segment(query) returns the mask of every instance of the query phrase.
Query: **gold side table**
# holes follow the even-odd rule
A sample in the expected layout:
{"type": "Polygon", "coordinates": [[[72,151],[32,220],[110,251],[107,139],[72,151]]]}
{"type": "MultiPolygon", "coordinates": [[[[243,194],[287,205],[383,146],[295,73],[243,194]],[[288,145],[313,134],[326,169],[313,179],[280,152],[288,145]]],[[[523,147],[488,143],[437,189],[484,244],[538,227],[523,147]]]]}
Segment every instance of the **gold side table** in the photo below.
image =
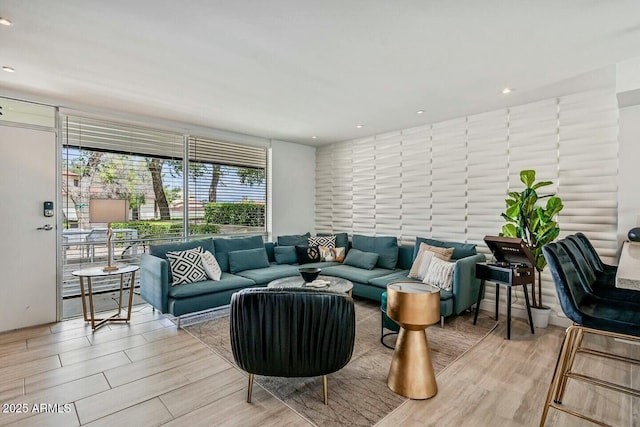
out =
{"type": "Polygon", "coordinates": [[[437,394],[437,386],[434,371],[428,346],[425,328],[440,321],[440,288],[431,285],[413,282],[395,282],[387,285],[387,315],[401,326],[390,368],[387,382],[390,389],[400,395],[413,399],[428,399],[437,394]]]}
{"type": "Polygon", "coordinates": [[[118,270],[105,272],[102,267],[96,267],[73,271],[72,275],[79,277],[80,283],[81,298],[84,320],[91,322],[91,327],[94,330],[103,325],[108,321],[123,322],[128,322],[131,316],[135,279],[135,272],[139,270],[139,266],[131,265],[119,265],[118,270]],[[120,281],[118,307],[117,313],[105,318],[95,318],[93,299],[93,295],[92,278],[99,277],[115,276],[120,274],[120,281]],[[129,289],[129,298],[126,317],[119,317],[122,310],[122,301],[124,281],[124,275],[130,272],[129,289]],[[88,295],[90,318],[88,316],[85,298],[88,295]],[[84,281],[85,277],[87,280],[87,292],[85,292],[84,281]]]}

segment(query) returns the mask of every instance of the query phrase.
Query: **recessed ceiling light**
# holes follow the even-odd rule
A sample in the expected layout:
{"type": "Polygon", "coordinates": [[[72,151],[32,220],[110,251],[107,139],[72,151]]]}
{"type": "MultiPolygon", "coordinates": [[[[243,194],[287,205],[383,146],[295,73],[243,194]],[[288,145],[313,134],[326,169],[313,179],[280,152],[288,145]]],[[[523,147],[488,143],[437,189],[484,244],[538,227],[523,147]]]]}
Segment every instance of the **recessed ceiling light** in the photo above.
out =
{"type": "Polygon", "coordinates": [[[14,71],[15,73],[15,69],[11,67],[7,66],[3,66],[2,69],[3,70],[7,72],[13,73],[14,71]]]}
{"type": "Polygon", "coordinates": [[[507,88],[509,87],[502,89],[502,94],[508,94],[514,91],[516,89],[512,88],[507,88]]]}
{"type": "Polygon", "coordinates": [[[415,113],[418,114],[422,114],[426,111],[422,110],[419,110],[415,113]]]}
{"type": "Polygon", "coordinates": [[[9,26],[13,25],[12,24],[12,22],[8,19],[0,17],[0,25],[9,26]]]}
{"type": "Polygon", "coordinates": [[[360,124],[359,124],[355,126],[356,128],[360,129],[364,127],[364,125],[360,124]]]}
{"type": "Polygon", "coordinates": [[[314,139],[317,139],[317,136],[313,136],[310,138],[314,139]]]}

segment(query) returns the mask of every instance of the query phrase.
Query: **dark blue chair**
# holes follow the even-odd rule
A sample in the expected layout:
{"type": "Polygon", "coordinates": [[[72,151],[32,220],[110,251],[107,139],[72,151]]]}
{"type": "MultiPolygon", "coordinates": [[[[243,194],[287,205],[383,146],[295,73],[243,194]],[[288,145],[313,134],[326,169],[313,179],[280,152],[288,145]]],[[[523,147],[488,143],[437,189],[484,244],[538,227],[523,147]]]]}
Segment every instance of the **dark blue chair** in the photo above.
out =
{"type": "Polygon", "coordinates": [[[591,264],[587,261],[582,252],[573,240],[568,238],[557,241],[565,250],[571,259],[578,273],[582,285],[586,292],[596,297],[618,301],[632,302],[640,305],[640,292],[634,290],[617,288],[608,284],[601,283],[597,278],[596,273],[592,268],[591,264]]]}
{"type": "Polygon", "coordinates": [[[563,406],[562,401],[568,379],[573,379],[633,396],[640,397],[640,391],[593,376],[588,373],[573,372],[573,364],[577,354],[581,353],[640,365],[640,360],[621,355],[594,349],[584,345],[584,334],[590,334],[640,343],[640,310],[638,304],[601,298],[586,291],[581,282],[580,275],[570,255],[561,243],[552,243],[543,246],[543,253],[550,269],[562,310],[574,324],[567,329],[547,395],[540,424],[544,426],[550,407],[600,425],[604,423],[593,418],[563,406]]]}
{"type": "Polygon", "coordinates": [[[247,402],[251,402],[254,375],[286,377],[308,377],[323,376],[323,402],[328,405],[328,390],[327,375],[342,369],[351,360],[355,339],[355,311],[353,299],[346,294],[304,289],[248,288],[232,294],[230,308],[230,334],[233,357],[238,366],[249,374],[247,402]]]}
{"type": "Polygon", "coordinates": [[[585,234],[579,232],[572,236],[568,236],[567,239],[575,243],[593,269],[596,275],[596,279],[601,285],[606,286],[615,287],[615,278],[617,271],[617,266],[610,265],[603,263],[600,257],[590,241],[585,234]]]}

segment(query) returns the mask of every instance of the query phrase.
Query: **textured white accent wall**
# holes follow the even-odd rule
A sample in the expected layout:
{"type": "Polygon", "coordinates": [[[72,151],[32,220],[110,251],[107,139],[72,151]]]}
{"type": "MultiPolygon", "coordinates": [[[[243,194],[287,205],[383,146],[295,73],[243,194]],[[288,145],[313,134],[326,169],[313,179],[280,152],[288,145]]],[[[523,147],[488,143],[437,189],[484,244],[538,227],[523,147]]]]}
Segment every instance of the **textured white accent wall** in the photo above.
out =
{"type": "MultiPolygon", "coordinates": [[[[617,200],[618,112],[615,90],[587,92],[423,126],[320,147],[316,157],[316,232],[342,232],[397,236],[402,243],[412,243],[417,236],[478,244],[479,251],[490,254],[483,242],[484,235],[497,235],[504,223],[500,216],[507,192],[523,190],[518,173],[523,169],[536,169],[538,180],[551,180],[555,185],[546,188],[564,198],[565,209],[558,218],[563,235],[579,231],[585,232],[606,260],[616,253],[617,200]]],[[[543,278],[543,303],[556,307],[555,288],[546,269],[543,278]]],[[[486,299],[489,303],[495,294],[488,288],[486,299]]]]}

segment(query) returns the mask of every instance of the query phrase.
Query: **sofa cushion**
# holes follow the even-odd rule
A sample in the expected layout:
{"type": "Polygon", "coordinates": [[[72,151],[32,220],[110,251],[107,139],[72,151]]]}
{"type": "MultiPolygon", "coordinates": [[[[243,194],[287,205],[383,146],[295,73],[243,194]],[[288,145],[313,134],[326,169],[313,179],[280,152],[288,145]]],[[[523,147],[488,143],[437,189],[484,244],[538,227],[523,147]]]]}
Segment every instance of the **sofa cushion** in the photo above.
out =
{"type": "Polygon", "coordinates": [[[302,265],[306,268],[320,268],[322,269],[333,266],[338,266],[343,264],[333,261],[334,262],[325,261],[322,261],[318,262],[314,262],[302,265]]]}
{"type": "Polygon", "coordinates": [[[336,235],[329,235],[327,236],[310,236],[308,239],[308,246],[314,246],[330,248],[336,248],[336,241],[335,243],[336,235]]]}
{"type": "Polygon", "coordinates": [[[385,237],[383,236],[373,237],[354,234],[352,240],[352,248],[365,252],[373,252],[379,255],[376,266],[381,268],[392,269],[396,268],[398,257],[398,245],[396,237],[385,237]]]}
{"type": "Polygon", "coordinates": [[[423,280],[427,271],[432,258],[435,257],[448,262],[451,258],[454,250],[453,248],[447,248],[432,246],[422,242],[419,245],[419,250],[412,265],[409,277],[421,280],[423,280]]]}
{"type": "Polygon", "coordinates": [[[332,266],[324,268],[323,269],[321,274],[325,274],[331,276],[343,278],[356,283],[368,284],[371,279],[372,279],[390,274],[392,271],[387,269],[375,268],[371,270],[367,270],[353,266],[341,264],[341,265],[332,266]]]}
{"type": "Polygon", "coordinates": [[[321,261],[319,248],[316,246],[304,246],[296,245],[295,247],[297,258],[298,264],[306,264],[314,262],[319,262],[321,261]]]}
{"type": "Polygon", "coordinates": [[[243,277],[223,272],[220,281],[207,280],[178,286],[170,287],[168,294],[170,298],[188,298],[206,294],[220,292],[228,290],[239,289],[252,286],[256,283],[251,280],[243,277]]]}
{"type": "Polygon", "coordinates": [[[453,272],[455,263],[453,262],[444,261],[434,256],[425,275],[423,282],[433,285],[445,290],[451,290],[453,285],[453,272]]]}
{"type": "Polygon", "coordinates": [[[320,256],[322,261],[326,261],[330,262],[334,261],[339,263],[343,262],[345,258],[346,248],[342,247],[335,247],[331,248],[323,246],[319,246],[320,256]]]}
{"type": "Polygon", "coordinates": [[[214,280],[220,280],[222,272],[217,261],[212,253],[207,251],[203,253],[202,252],[201,257],[203,267],[209,279],[214,280]]]}
{"type": "Polygon", "coordinates": [[[340,233],[317,233],[317,236],[329,236],[334,235],[336,236],[335,245],[337,247],[344,247],[347,251],[349,247],[349,240],[348,235],[345,231],[340,233]]]}
{"type": "Polygon", "coordinates": [[[265,241],[264,246],[267,252],[268,258],[270,263],[275,261],[275,255],[274,250],[276,245],[272,242],[266,242],[265,241]]]}
{"type": "Polygon", "coordinates": [[[214,240],[214,244],[215,250],[214,254],[223,272],[230,272],[228,253],[234,251],[260,248],[264,248],[263,238],[258,235],[257,236],[234,238],[220,238],[214,240]]]}
{"type": "Polygon", "coordinates": [[[294,264],[298,262],[295,246],[276,246],[274,249],[275,261],[279,264],[294,264]]]}
{"type": "Polygon", "coordinates": [[[268,267],[264,268],[247,270],[237,273],[237,275],[253,280],[257,285],[265,285],[274,280],[286,277],[296,276],[299,275],[298,267],[285,264],[272,264],[268,267]]]}
{"type": "Polygon", "coordinates": [[[149,249],[149,254],[153,255],[160,258],[167,259],[166,253],[170,251],[174,252],[186,250],[195,248],[202,247],[203,251],[211,251],[215,256],[214,243],[212,237],[199,240],[194,240],[187,242],[174,242],[156,245],[151,245],[149,249]]]}
{"type": "Polygon", "coordinates": [[[424,242],[432,246],[448,248],[453,248],[454,250],[451,259],[456,260],[470,256],[474,255],[477,253],[475,244],[454,242],[441,241],[433,239],[418,237],[416,240],[414,251],[414,260],[419,249],[420,243],[424,242]]]}
{"type": "Polygon", "coordinates": [[[244,250],[232,251],[228,253],[229,263],[229,268],[231,273],[234,274],[245,270],[258,269],[269,267],[269,263],[266,250],[263,248],[246,249],[244,250]]]}
{"type": "Polygon", "coordinates": [[[310,237],[310,233],[308,232],[301,235],[285,235],[277,237],[277,242],[279,246],[294,246],[299,245],[304,246],[308,245],[308,238],[310,237]]]}
{"type": "Polygon", "coordinates": [[[400,281],[405,281],[414,282],[418,283],[419,281],[409,278],[408,276],[409,270],[402,270],[400,271],[395,271],[389,274],[371,279],[369,282],[370,285],[381,288],[386,288],[388,284],[393,282],[400,281]]]}
{"type": "Polygon", "coordinates": [[[203,252],[202,247],[195,248],[181,251],[168,251],[166,255],[169,261],[170,269],[173,277],[172,286],[192,283],[205,280],[207,279],[207,275],[203,266],[201,256],[203,252]]]}
{"type": "Polygon", "coordinates": [[[354,248],[347,254],[342,264],[360,268],[368,270],[372,270],[376,266],[379,256],[376,252],[365,252],[354,248]]]}

